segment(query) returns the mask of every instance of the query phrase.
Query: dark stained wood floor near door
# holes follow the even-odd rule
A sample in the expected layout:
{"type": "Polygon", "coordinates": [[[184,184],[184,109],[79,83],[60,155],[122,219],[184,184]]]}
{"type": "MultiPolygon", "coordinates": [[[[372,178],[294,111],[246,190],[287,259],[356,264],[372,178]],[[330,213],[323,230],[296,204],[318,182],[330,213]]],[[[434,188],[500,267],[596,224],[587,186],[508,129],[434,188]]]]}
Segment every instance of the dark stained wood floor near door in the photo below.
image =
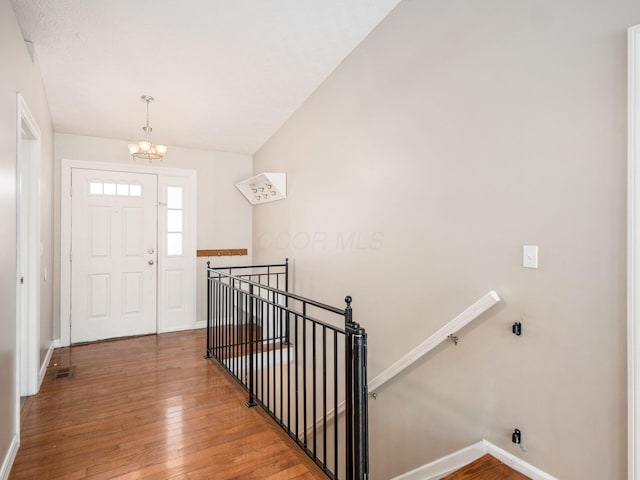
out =
{"type": "Polygon", "coordinates": [[[91,344],[56,350],[39,394],[28,399],[22,411],[22,441],[9,479],[121,479],[227,480],[267,479],[314,480],[326,478],[259,408],[246,409],[244,391],[213,362],[202,358],[205,348],[204,329],[91,344]],[[55,378],[59,368],[74,367],[71,377],[55,378]]]}
{"type": "Polygon", "coordinates": [[[512,469],[489,454],[486,454],[463,468],[443,478],[442,480],[530,480],[528,477],[512,469]]]}

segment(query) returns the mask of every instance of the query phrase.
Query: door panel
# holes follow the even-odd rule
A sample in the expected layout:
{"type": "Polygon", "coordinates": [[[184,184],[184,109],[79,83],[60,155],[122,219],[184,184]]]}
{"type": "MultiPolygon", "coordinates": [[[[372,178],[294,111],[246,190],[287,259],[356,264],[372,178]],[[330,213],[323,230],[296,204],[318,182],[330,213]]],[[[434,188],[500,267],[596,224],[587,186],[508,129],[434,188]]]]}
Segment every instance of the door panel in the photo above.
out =
{"type": "Polygon", "coordinates": [[[185,298],[183,290],[184,280],[184,269],[179,269],[177,270],[167,270],[165,273],[167,302],[166,300],[166,307],[168,311],[173,310],[181,310],[185,308],[185,298]]]}
{"type": "Polygon", "coordinates": [[[144,235],[142,230],[144,223],[144,212],[142,208],[123,208],[125,228],[124,229],[124,255],[128,257],[137,257],[144,255],[143,248],[144,235]]]}
{"type": "Polygon", "coordinates": [[[110,276],[103,274],[95,274],[93,275],[88,275],[89,285],[89,317],[95,319],[109,317],[110,311],[108,299],[110,298],[110,276]]]}
{"type": "Polygon", "coordinates": [[[71,259],[72,290],[71,295],[71,339],[73,343],[156,332],[157,251],[157,176],[151,174],[129,173],[73,168],[72,172],[71,259]]]}
{"type": "Polygon", "coordinates": [[[111,208],[103,206],[88,206],[88,220],[90,223],[90,227],[88,239],[91,258],[103,257],[107,257],[110,250],[111,227],[110,223],[111,213],[111,208]]]}

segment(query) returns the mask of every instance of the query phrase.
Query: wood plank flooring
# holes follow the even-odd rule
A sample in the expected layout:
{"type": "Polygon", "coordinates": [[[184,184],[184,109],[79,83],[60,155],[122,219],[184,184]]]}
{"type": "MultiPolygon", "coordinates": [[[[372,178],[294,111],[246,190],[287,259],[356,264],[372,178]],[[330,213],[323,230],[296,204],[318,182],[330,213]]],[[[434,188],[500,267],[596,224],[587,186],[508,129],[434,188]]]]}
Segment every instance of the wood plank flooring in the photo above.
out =
{"type": "Polygon", "coordinates": [[[202,358],[205,351],[205,330],[195,330],[84,345],[56,350],[39,394],[28,399],[23,407],[21,445],[9,480],[32,479],[108,479],[241,480],[254,479],[325,480],[325,476],[259,408],[248,409],[244,405],[246,394],[216,363],[202,358]],[[75,366],[72,377],[56,379],[57,369],[75,366]]]}
{"type": "Polygon", "coordinates": [[[486,454],[463,468],[443,478],[442,480],[530,480],[529,478],[518,472],[512,469],[489,454],[486,454]]]}

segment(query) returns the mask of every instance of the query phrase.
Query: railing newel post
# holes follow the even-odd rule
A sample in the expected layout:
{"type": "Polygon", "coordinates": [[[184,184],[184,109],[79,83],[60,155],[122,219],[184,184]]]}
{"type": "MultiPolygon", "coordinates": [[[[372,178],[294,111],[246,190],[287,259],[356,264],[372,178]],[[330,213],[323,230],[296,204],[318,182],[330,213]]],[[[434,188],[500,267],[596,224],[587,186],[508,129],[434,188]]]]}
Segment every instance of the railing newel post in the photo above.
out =
{"type": "Polygon", "coordinates": [[[354,463],[355,473],[354,478],[357,480],[364,480],[368,474],[368,406],[367,371],[367,335],[364,329],[357,324],[354,336],[354,402],[355,406],[353,418],[354,418],[354,463]]]}
{"type": "Polygon", "coordinates": [[[353,393],[353,340],[352,336],[353,318],[353,314],[351,304],[352,298],[348,295],[345,299],[346,306],[344,314],[345,318],[345,447],[346,480],[354,480],[353,459],[354,452],[353,451],[354,444],[353,431],[353,402],[354,398],[353,393]]]}
{"type": "MultiPolygon", "coordinates": [[[[289,329],[290,325],[290,317],[288,309],[289,305],[289,299],[288,295],[285,295],[284,300],[285,306],[287,310],[286,315],[285,338],[287,345],[290,345],[290,333],[289,329]]],[[[284,289],[287,294],[289,293],[289,260],[287,257],[285,260],[285,289],[284,289]]]]}
{"type": "Polygon", "coordinates": [[[206,340],[206,353],[204,357],[206,359],[212,358],[212,353],[211,336],[213,332],[212,323],[211,298],[211,278],[210,261],[207,261],[207,266],[206,270],[207,278],[206,282],[207,288],[207,317],[206,340]]]}
{"type": "Polygon", "coordinates": [[[364,480],[368,475],[368,399],[366,370],[367,366],[367,338],[365,330],[357,323],[353,321],[353,313],[351,305],[352,298],[348,296],[344,299],[347,305],[345,311],[345,380],[346,384],[345,393],[346,458],[346,480],[364,480]]]}
{"type": "Polygon", "coordinates": [[[287,257],[285,260],[285,292],[289,293],[289,260],[287,257]]]}

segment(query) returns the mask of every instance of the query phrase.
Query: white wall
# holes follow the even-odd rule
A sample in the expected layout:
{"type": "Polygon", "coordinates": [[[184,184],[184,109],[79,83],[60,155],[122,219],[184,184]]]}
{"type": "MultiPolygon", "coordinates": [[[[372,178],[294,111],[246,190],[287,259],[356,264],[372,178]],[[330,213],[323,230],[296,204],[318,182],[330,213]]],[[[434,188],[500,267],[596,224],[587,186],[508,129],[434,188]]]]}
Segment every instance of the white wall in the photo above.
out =
{"type": "Polygon", "coordinates": [[[448,343],[379,392],[378,399],[370,402],[372,478],[387,479],[485,438],[564,480],[626,478],[626,28],[640,22],[640,3],[626,0],[520,0],[404,0],[255,155],[254,171],[287,171],[289,199],[254,208],[254,260],[261,263],[289,256],[295,261],[294,291],[339,306],[345,294],[352,294],[355,317],[369,331],[370,379],[492,288],[505,300],[461,333],[458,347],[448,343]],[[540,266],[536,271],[521,267],[523,244],[540,246],[540,266]],[[513,447],[509,436],[516,426],[522,431],[526,454],[513,447]],[[518,338],[509,332],[514,321],[522,321],[524,334],[518,338]]]}
{"type": "MultiPolygon", "coordinates": [[[[41,268],[52,272],[52,230],[49,222],[52,190],[52,128],[45,94],[37,64],[32,63],[26,48],[9,0],[0,0],[0,223],[2,230],[0,237],[0,304],[2,308],[0,320],[0,465],[4,459],[16,432],[15,409],[16,323],[16,159],[17,138],[16,119],[16,93],[21,91],[41,131],[41,177],[40,186],[42,218],[41,235],[44,250],[41,259],[41,268]]],[[[53,283],[50,276],[46,283],[41,276],[41,326],[41,359],[45,355],[52,341],[52,301],[53,283]]]]}
{"type": "MultiPolygon", "coordinates": [[[[224,257],[211,259],[213,265],[246,264],[251,263],[251,207],[234,186],[236,182],[252,175],[252,157],[248,155],[192,149],[170,146],[169,152],[162,162],[155,163],[161,167],[192,169],[197,171],[197,200],[198,204],[197,219],[198,224],[197,249],[242,248],[249,248],[249,256],[241,257],[224,257]]],[[[56,178],[54,208],[56,267],[55,275],[59,279],[60,265],[60,168],[62,159],[104,162],[125,163],[129,165],[133,162],[127,152],[127,141],[56,133],[54,142],[56,178]]],[[[200,257],[197,264],[198,291],[196,321],[206,321],[206,276],[205,269],[207,258],[200,257]]],[[[56,291],[56,299],[59,299],[59,285],[56,291]]],[[[147,165],[144,161],[135,160],[143,166],[147,165]]],[[[59,304],[56,304],[56,313],[59,313],[59,304]]],[[[59,317],[56,324],[59,328],[59,317]]]]}

